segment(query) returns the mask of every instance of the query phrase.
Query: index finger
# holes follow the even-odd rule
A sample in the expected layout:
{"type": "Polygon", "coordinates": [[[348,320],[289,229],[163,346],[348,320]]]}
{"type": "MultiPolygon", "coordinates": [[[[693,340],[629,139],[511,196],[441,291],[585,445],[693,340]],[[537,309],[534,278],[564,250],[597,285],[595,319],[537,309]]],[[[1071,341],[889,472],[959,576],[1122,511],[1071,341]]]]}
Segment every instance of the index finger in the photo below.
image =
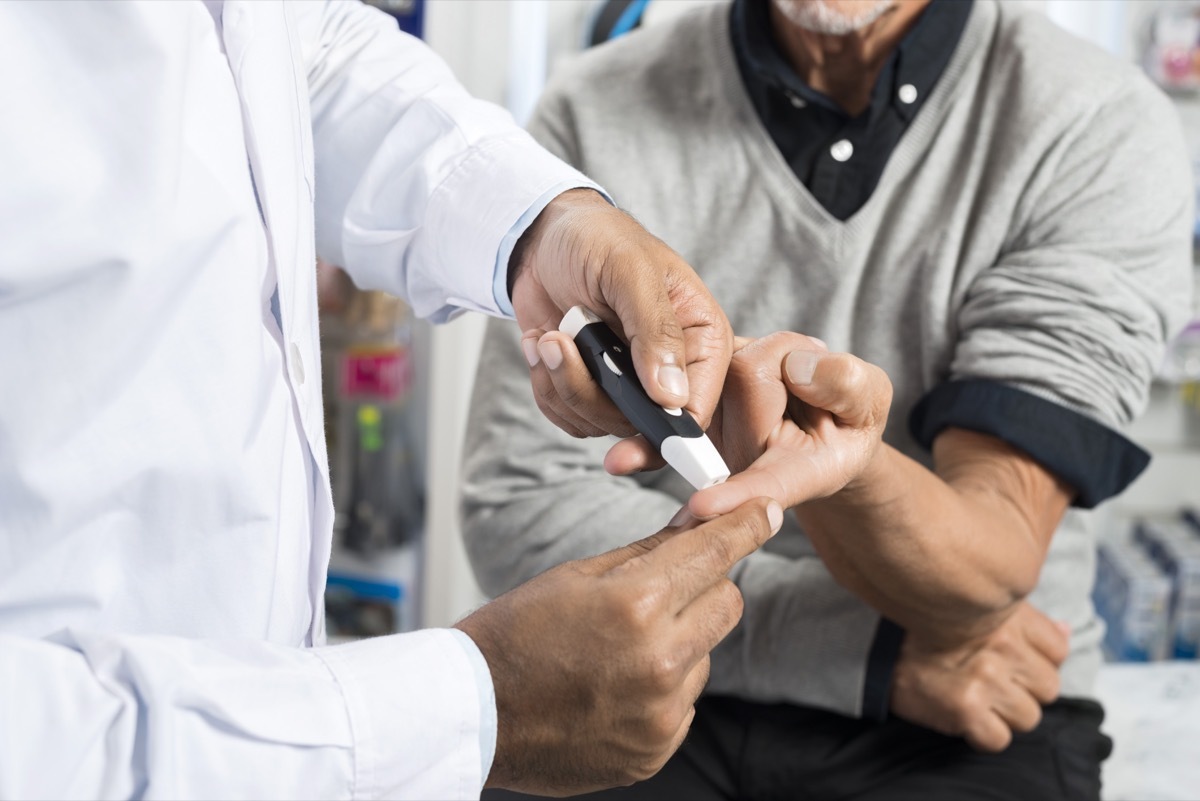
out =
{"type": "Polygon", "coordinates": [[[616,476],[631,475],[643,471],[660,469],[666,465],[665,461],[644,436],[640,435],[621,439],[610,448],[604,459],[604,468],[610,474],[616,476]]]}
{"type": "Polygon", "coordinates": [[[779,504],[767,498],[757,498],[741,506],[727,515],[676,535],[638,559],[644,567],[662,574],[667,582],[669,602],[674,612],[679,612],[717,583],[724,579],[736,563],[759,548],[779,530],[783,520],[783,511],[779,504]]]}
{"type": "Polygon", "coordinates": [[[770,447],[746,469],[732,476],[725,482],[694,493],[689,500],[689,509],[698,519],[706,520],[729,512],[753,498],[764,497],[772,498],[787,508],[826,494],[830,491],[830,483],[825,475],[826,471],[803,446],[808,434],[797,435],[796,441],[770,447]]]}

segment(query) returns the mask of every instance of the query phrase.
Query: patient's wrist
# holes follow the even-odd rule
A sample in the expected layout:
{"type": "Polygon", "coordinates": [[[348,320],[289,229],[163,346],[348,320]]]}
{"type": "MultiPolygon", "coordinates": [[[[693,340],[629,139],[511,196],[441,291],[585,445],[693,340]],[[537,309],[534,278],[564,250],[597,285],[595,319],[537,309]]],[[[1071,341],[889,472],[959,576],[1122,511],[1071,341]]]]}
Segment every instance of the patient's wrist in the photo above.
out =
{"type": "Polygon", "coordinates": [[[901,495],[902,473],[905,467],[901,460],[895,459],[896,453],[888,444],[879,442],[859,473],[851,478],[839,491],[821,500],[830,506],[863,511],[890,505],[901,495]]]}

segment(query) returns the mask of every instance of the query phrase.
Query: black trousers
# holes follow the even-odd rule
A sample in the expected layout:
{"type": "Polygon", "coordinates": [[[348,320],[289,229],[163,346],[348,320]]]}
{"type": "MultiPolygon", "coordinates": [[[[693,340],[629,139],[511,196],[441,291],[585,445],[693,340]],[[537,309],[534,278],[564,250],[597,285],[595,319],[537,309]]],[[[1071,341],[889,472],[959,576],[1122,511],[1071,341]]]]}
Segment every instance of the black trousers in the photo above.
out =
{"type": "MultiPolygon", "coordinates": [[[[1062,699],[1046,708],[1041,725],[1030,733],[1017,735],[1009,749],[999,754],[980,754],[957,738],[946,737],[895,718],[882,722],[854,720],[827,712],[784,704],[762,705],[725,697],[702,697],[688,740],[657,776],[633,786],[577,797],[609,801],[707,801],[711,800],[770,801],[913,799],[923,801],[985,799],[1100,799],[1100,764],[1111,753],[1112,741],[1099,730],[1104,710],[1093,701],[1062,699]]],[[[503,791],[485,791],[482,798],[492,801],[532,797],[503,791]]]]}

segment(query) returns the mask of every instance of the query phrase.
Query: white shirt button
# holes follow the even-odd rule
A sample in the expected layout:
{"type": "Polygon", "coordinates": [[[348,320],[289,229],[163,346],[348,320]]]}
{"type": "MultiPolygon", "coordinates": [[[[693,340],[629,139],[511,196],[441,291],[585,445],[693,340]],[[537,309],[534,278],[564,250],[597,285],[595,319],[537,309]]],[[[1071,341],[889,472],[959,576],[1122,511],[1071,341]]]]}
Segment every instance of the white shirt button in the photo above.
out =
{"type": "Polygon", "coordinates": [[[838,162],[845,162],[850,159],[853,154],[854,150],[853,144],[847,139],[843,139],[833,144],[830,149],[831,156],[838,162]]]}
{"type": "Polygon", "coordinates": [[[296,342],[290,343],[289,354],[293,374],[298,384],[302,385],[305,380],[305,373],[300,350],[296,342]]]}
{"type": "Polygon", "coordinates": [[[805,108],[808,104],[802,97],[792,92],[787,92],[786,95],[791,104],[796,108],[805,108]]]}
{"type": "Polygon", "coordinates": [[[918,91],[914,85],[910,84],[905,84],[898,89],[898,96],[901,102],[905,104],[911,104],[916,101],[918,95],[918,91]]]}

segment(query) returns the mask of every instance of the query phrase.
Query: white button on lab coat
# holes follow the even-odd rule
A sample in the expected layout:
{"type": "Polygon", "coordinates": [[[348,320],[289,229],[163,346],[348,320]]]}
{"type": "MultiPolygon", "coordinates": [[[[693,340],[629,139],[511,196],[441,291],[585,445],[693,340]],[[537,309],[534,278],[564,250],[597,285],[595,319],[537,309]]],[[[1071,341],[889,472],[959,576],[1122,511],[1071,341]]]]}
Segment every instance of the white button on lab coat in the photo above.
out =
{"type": "Polygon", "coordinates": [[[321,408],[314,264],[317,253],[346,267],[361,285],[401,294],[422,314],[441,321],[466,308],[498,314],[492,276],[502,242],[530,207],[586,180],[537,148],[503,111],[470,98],[436,57],[379,13],[355,3],[210,2],[0,3],[0,797],[469,797],[477,795],[489,762],[490,681],[475,646],[459,631],[430,631],[333,648],[323,647],[323,593],[332,517],[321,408]]]}

